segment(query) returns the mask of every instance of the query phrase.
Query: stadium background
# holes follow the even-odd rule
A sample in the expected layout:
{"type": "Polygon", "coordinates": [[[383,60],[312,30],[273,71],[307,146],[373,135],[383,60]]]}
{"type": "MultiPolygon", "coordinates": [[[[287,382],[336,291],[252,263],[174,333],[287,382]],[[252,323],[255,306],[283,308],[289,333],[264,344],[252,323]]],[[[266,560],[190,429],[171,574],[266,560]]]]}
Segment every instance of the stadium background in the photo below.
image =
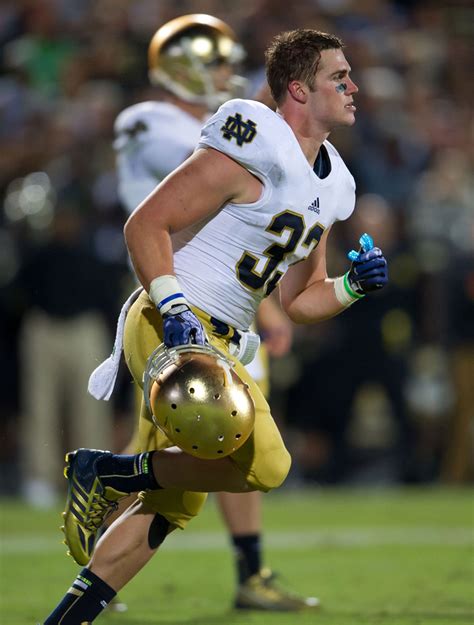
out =
{"type": "MultiPolygon", "coordinates": [[[[272,364],[273,406],[295,461],[286,486],[264,498],[266,559],[293,589],[322,597],[321,614],[297,615],[300,625],[470,625],[473,621],[473,367],[474,233],[473,222],[471,54],[473,11],[471,1],[306,0],[204,0],[2,0],[0,14],[0,622],[16,625],[38,622],[51,610],[78,569],[65,555],[58,526],[62,499],[47,509],[33,508],[23,498],[22,450],[29,437],[23,402],[29,382],[20,347],[24,326],[38,308],[47,310],[50,324],[95,313],[106,320],[105,340],[111,345],[117,311],[131,286],[122,236],[124,213],[118,202],[112,143],[112,121],[123,107],[152,96],[147,83],[145,60],[149,38],[159,24],[187,12],[209,12],[231,23],[249,52],[243,68],[255,89],[262,81],[262,52],[271,36],[281,30],[305,25],[337,33],[346,41],[354,78],[360,88],[356,127],[331,136],[358,181],[359,207],[350,224],[336,226],[330,264],[336,273],[346,266],[345,254],[364,229],[372,233],[389,260],[391,283],[387,290],[321,326],[296,328],[292,354],[272,364]],[[59,258],[63,281],[42,289],[46,277],[35,263],[38,253],[50,250],[57,237],[65,236],[77,255],[75,264],[59,258]]],[[[130,612],[102,617],[109,625],[154,623],[295,625],[295,615],[232,614],[233,568],[213,498],[185,534],[169,538],[158,558],[122,592],[130,612]]],[[[132,421],[128,378],[122,371],[120,391],[112,407],[115,432],[111,445],[116,450],[127,440],[132,421]]],[[[46,431],[35,443],[56,454],[46,431]]],[[[64,435],[68,428],[69,410],[64,410],[64,435]]]]}
{"type": "MultiPolygon", "coordinates": [[[[391,286],[332,321],[313,327],[296,328],[292,354],[272,364],[274,410],[295,460],[286,488],[316,485],[381,485],[473,482],[472,458],[474,249],[472,157],[472,93],[469,75],[473,9],[468,1],[315,0],[287,2],[279,0],[204,1],[162,0],[18,0],[0,5],[0,198],[0,382],[0,494],[21,494],[21,445],[22,395],[28,387],[18,341],[24,321],[34,307],[44,307],[70,317],[95,310],[106,319],[110,346],[119,307],[131,287],[122,235],[125,214],[118,201],[112,142],[113,119],[125,106],[152,97],[146,74],[146,49],[155,27],[179,14],[207,11],[227,21],[236,31],[248,53],[243,69],[254,91],[262,84],[262,53],[273,33],[297,27],[312,27],[337,33],[345,41],[354,79],[359,86],[356,126],[331,137],[353,172],[358,186],[358,217],[335,227],[330,266],[335,273],[346,266],[345,252],[355,246],[360,232],[369,231],[389,259],[391,286]],[[72,269],[64,265],[64,283],[41,295],[30,261],[62,228],[72,228],[77,246],[95,279],[85,288],[68,284],[72,269]]],[[[127,438],[132,422],[128,383],[125,372],[113,409],[116,428],[111,447],[118,450],[127,438]]]]}

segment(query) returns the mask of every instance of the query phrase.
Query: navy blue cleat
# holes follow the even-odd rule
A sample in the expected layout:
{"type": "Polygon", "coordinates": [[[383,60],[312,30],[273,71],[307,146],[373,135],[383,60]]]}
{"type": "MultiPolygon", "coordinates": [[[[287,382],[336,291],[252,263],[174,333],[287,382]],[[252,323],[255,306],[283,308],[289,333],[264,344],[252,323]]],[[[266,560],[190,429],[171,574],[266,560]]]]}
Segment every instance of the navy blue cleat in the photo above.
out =
{"type": "Polygon", "coordinates": [[[101,481],[96,469],[96,463],[98,459],[107,455],[111,455],[111,452],[91,449],[79,449],[66,454],[66,465],[63,473],[68,480],[68,491],[65,510],[63,514],[64,524],[61,528],[65,535],[65,543],[69,549],[69,553],[78,564],[83,566],[87,564],[91,557],[99,531],[108,515],[116,509],[119,500],[128,494],[102,485],[101,481]]]}

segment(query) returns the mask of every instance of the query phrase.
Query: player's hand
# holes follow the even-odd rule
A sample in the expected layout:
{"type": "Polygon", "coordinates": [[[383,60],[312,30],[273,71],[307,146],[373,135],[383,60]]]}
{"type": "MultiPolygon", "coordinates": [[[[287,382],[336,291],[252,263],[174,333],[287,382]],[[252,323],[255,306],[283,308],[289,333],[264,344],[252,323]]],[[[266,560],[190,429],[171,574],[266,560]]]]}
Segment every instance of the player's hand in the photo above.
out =
{"type": "Polygon", "coordinates": [[[360,295],[365,294],[381,289],[388,283],[388,277],[387,262],[380,248],[374,247],[372,238],[367,234],[363,234],[359,240],[361,247],[358,253],[354,250],[348,253],[348,257],[352,262],[348,275],[349,284],[354,291],[360,295]]]}
{"type": "Polygon", "coordinates": [[[164,343],[168,347],[176,347],[180,345],[191,344],[195,344],[204,345],[206,340],[204,330],[200,322],[196,316],[187,305],[181,304],[172,307],[167,313],[163,314],[164,343]]]}
{"type": "Polygon", "coordinates": [[[292,327],[288,324],[277,326],[261,332],[262,339],[270,356],[277,358],[279,358],[287,354],[291,348],[292,340],[292,327]]]}

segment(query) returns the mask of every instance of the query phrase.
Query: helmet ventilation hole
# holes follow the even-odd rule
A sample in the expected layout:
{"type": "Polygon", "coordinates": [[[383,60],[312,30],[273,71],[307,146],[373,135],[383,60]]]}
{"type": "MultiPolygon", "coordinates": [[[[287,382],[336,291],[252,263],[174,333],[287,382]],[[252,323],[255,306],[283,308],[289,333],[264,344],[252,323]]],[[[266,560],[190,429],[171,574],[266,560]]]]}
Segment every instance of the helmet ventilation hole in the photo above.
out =
{"type": "Polygon", "coordinates": [[[235,436],[236,439],[239,439],[241,436],[240,432],[239,434],[238,432],[235,436]]]}
{"type": "Polygon", "coordinates": [[[235,410],[234,409],[231,413],[232,416],[236,416],[237,415],[237,411],[235,410]]]}
{"type": "Polygon", "coordinates": [[[190,393],[193,394],[195,393],[195,390],[192,386],[189,390],[190,393]]]}
{"type": "Polygon", "coordinates": [[[198,446],[197,445],[193,445],[192,448],[192,449],[197,450],[198,448],[198,446]]]}
{"type": "Polygon", "coordinates": [[[214,395],[214,399],[216,399],[216,400],[220,399],[220,395],[221,394],[217,393],[214,395]]]}
{"type": "Polygon", "coordinates": [[[218,450],[217,452],[218,454],[222,454],[223,452],[223,450],[218,450]]]}
{"type": "Polygon", "coordinates": [[[224,440],[224,435],[219,435],[218,437],[218,441],[221,442],[224,440]]]}
{"type": "Polygon", "coordinates": [[[174,411],[177,407],[178,406],[174,403],[173,404],[172,402],[171,407],[174,411]]]}
{"type": "Polygon", "coordinates": [[[180,428],[175,428],[175,431],[179,433],[181,432],[180,428]]]}

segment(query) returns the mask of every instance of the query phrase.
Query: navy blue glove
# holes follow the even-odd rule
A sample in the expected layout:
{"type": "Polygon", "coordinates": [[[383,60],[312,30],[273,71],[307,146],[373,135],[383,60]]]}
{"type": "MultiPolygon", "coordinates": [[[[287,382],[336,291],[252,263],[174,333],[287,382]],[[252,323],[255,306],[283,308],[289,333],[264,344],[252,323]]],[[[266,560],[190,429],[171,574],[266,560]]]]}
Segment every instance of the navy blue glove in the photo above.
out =
{"type": "Polygon", "coordinates": [[[360,239],[361,248],[358,253],[353,250],[349,252],[348,257],[352,262],[351,267],[348,273],[348,280],[351,287],[358,294],[366,294],[383,288],[388,282],[388,277],[387,262],[381,250],[373,245],[373,241],[369,234],[364,233],[360,239]]]}
{"type": "Polygon", "coordinates": [[[168,312],[163,315],[164,344],[168,347],[174,347],[191,343],[195,344],[204,345],[206,340],[203,327],[198,319],[187,305],[182,304],[173,306],[168,312]]]}

